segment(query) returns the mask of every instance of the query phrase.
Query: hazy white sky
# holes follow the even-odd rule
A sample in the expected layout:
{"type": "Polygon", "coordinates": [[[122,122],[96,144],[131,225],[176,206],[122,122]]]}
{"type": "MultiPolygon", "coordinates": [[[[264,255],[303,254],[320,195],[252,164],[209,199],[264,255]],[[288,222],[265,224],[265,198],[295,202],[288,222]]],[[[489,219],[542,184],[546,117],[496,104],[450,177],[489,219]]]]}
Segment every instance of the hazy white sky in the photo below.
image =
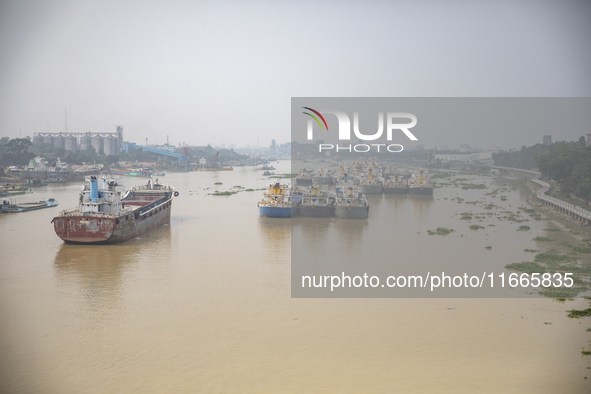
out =
{"type": "MultiPolygon", "coordinates": [[[[19,137],[42,131],[64,132],[64,110],[67,106],[69,131],[115,131],[115,125],[124,125],[126,139],[135,142],[164,143],[168,133],[171,143],[185,142],[194,145],[232,143],[268,145],[273,137],[279,142],[290,141],[290,100],[291,96],[591,96],[591,1],[576,1],[236,1],[55,1],[0,0],[0,136],[19,137]]],[[[579,138],[581,131],[562,130],[553,135],[554,140],[579,138]]],[[[473,146],[481,146],[477,134],[469,141],[456,141],[450,136],[450,147],[466,142],[473,146]]],[[[516,148],[532,142],[514,135],[516,148]]]]}

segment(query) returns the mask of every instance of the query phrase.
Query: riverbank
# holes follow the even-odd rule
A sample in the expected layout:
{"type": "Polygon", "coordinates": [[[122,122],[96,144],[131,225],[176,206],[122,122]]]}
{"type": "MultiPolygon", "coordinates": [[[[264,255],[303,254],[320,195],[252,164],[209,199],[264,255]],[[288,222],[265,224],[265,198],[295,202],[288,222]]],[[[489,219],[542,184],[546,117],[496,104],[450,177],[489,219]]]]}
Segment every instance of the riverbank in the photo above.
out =
{"type": "Polygon", "coordinates": [[[553,220],[562,226],[565,231],[569,231],[572,235],[577,235],[580,240],[588,239],[591,238],[591,226],[584,223],[567,214],[561,212],[545,204],[537,198],[536,193],[540,188],[540,186],[532,182],[530,176],[524,176],[527,180],[527,186],[534,194],[527,199],[528,204],[532,206],[533,209],[553,220]]]}

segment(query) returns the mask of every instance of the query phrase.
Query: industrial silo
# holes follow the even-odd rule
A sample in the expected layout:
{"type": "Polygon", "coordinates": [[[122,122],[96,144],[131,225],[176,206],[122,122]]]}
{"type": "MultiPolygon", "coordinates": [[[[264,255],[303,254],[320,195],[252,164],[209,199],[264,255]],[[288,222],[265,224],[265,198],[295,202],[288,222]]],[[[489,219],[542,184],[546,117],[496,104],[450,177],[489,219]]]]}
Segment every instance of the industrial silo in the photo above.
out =
{"type": "Polygon", "coordinates": [[[54,139],[52,136],[45,136],[43,140],[44,143],[50,145],[54,146],[53,145],[54,139]]]}
{"type": "Polygon", "coordinates": [[[114,136],[108,136],[104,141],[104,151],[105,155],[115,155],[119,153],[118,144],[118,139],[114,136]]]}
{"type": "Polygon", "coordinates": [[[67,136],[65,140],[65,149],[68,151],[77,151],[78,149],[77,138],[74,136],[67,136]]]}
{"type": "Polygon", "coordinates": [[[59,148],[65,149],[65,137],[64,137],[60,135],[55,137],[54,136],[53,143],[54,147],[59,148]]]}
{"type": "Polygon", "coordinates": [[[85,151],[89,149],[91,145],[91,138],[89,135],[85,135],[80,138],[80,145],[79,149],[83,151],[85,151]]]}
{"type": "Polygon", "coordinates": [[[95,150],[98,153],[102,151],[104,152],[103,147],[103,137],[99,135],[95,135],[95,136],[91,138],[91,145],[95,150]]]}

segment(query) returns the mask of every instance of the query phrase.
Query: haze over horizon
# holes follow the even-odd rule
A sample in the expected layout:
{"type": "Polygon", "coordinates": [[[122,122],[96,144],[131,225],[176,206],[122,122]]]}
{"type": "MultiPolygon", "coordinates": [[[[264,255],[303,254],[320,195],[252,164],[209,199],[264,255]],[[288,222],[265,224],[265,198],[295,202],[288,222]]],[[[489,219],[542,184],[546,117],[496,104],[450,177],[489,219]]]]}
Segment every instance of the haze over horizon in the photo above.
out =
{"type": "MultiPolygon", "coordinates": [[[[591,97],[591,46],[591,2],[563,1],[430,2],[379,1],[272,2],[204,1],[192,2],[124,1],[79,2],[71,1],[0,1],[0,136],[19,137],[47,131],[65,132],[64,108],[69,132],[114,132],[116,125],[124,125],[125,139],[136,143],[165,143],[168,134],[171,144],[207,145],[233,144],[268,146],[273,138],[279,143],[290,141],[290,97],[591,97]]],[[[425,146],[456,147],[465,143],[478,148],[516,148],[541,142],[541,136],[530,134],[488,135],[475,133],[470,141],[450,134],[422,142],[425,146]]],[[[576,140],[590,130],[557,130],[551,140],[576,140]]]]}

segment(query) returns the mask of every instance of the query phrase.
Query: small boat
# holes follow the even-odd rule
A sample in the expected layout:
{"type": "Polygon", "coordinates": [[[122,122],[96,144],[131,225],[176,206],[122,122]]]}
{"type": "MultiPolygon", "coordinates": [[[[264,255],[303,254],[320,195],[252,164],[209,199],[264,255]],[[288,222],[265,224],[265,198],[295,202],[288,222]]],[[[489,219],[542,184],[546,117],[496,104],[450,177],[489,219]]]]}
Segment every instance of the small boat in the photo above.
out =
{"type": "Polygon", "coordinates": [[[220,167],[199,167],[199,170],[202,171],[233,171],[233,167],[229,166],[222,166],[220,167]]]}
{"type": "Polygon", "coordinates": [[[275,174],[274,172],[266,171],[262,174],[266,176],[272,175],[276,175],[275,174]]]}
{"type": "Polygon", "coordinates": [[[28,194],[33,193],[33,190],[26,185],[14,185],[10,186],[0,186],[0,191],[2,196],[12,196],[17,195],[28,194]]]}
{"type": "MultiPolygon", "coordinates": [[[[27,185],[30,186],[47,186],[48,183],[47,179],[27,179],[27,185]]],[[[0,196],[2,195],[0,190],[0,196]]]]}
{"type": "Polygon", "coordinates": [[[3,213],[13,213],[22,212],[22,208],[19,208],[16,204],[12,204],[10,201],[4,200],[0,206],[0,212],[3,213]]]}
{"type": "Polygon", "coordinates": [[[47,183],[66,183],[67,181],[67,179],[66,178],[58,177],[48,177],[46,180],[47,183]]]}
{"type": "Polygon", "coordinates": [[[149,176],[149,171],[143,168],[122,169],[118,168],[111,168],[111,173],[114,175],[120,175],[134,177],[142,177],[149,176]]]}
{"type": "Polygon", "coordinates": [[[0,206],[0,212],[5,213],[12,213],[23,212],[41,209],[53,207],[56,207],[58,204],[56,200],[52,198],[51,199],[35,202],[15,204],[7,200],[3,200],[0,206]]]}

